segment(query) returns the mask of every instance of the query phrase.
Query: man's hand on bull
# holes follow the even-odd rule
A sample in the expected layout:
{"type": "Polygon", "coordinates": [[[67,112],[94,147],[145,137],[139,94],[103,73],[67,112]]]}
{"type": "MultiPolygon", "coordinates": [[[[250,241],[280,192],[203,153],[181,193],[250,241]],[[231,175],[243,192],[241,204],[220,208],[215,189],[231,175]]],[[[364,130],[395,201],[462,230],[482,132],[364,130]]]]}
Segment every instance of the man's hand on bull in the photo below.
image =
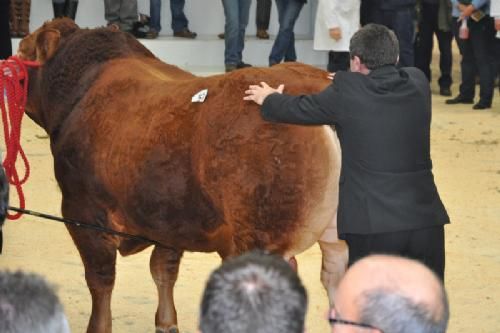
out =
{"type": "Polygon", "coordinates": [[[253,101],[259,105],[262,105],[266,97],[274,93],[283,93],[284,87],[283,83],[277,87],[279,88],[274,88],[270,87],[267,83],[261,81],[260,85],[250,85],[248,90],[245,91],[246,96],[242,99],[253,101]]]}

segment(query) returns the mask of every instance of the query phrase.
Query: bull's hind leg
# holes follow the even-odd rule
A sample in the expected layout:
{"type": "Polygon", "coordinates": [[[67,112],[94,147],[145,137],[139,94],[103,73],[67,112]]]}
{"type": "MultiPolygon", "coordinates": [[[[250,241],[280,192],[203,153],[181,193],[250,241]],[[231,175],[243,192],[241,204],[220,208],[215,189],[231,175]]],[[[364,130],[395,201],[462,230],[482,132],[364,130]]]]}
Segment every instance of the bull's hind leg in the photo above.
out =
{"type": "Polygon", "coordinates": [[[150,270],[158,290],[159,302],[155,318],[156,332],[159,333],[178,333],[176,308],[174,304],[173,289],[178,276],[180,262],[183,252],[173,249],[168,249],[156,246],[154,247],[150,260],[150,270]]]}
{"type": "Polygon", "coordinates": [[[326,229],[319,241],[318,240],[322,254],[321,281],[328,294],[330,305],[333,306],[333,299],[335,291],[341,278],[345,272],[347,266],[348,256],[348,252],[346,243],[338,239],[337,232],[336,223],[335,223],[326,229]]]}

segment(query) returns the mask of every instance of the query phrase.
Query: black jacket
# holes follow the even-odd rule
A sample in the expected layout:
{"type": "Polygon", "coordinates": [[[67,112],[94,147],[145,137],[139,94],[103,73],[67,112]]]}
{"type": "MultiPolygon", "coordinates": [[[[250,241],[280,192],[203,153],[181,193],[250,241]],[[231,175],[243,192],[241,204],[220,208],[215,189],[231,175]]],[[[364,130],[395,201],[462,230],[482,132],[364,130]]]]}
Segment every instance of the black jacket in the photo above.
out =
{"type": "Polygon", "coordinates": [[[430,154],[430,139],[431,105],[429,84],[424,74],[416,68],[397,69],[393,66],[385,66],[365,75],[358,73],[338,72],[332,84],[319,94],[306,96],[293,96],[273,94],[266,98],[261,110],[263,116],[266,120],[296,124],[317,125],[321,124],[336,125],[342,149],[342,168],[341,173],[338,218],[338,229],[340,237],[347,233],[366,234],[412,230],[449,223],[449,218],[438,194],[433,178],[430,154]]]}

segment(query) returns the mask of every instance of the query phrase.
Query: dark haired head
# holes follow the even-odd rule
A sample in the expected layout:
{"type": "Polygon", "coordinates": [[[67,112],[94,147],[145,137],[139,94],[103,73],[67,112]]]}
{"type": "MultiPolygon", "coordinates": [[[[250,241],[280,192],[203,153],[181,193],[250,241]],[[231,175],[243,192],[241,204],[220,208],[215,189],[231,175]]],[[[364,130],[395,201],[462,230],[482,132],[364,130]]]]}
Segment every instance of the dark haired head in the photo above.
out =
{"type": "Polygon", "coordinates": [[[350,55],[351,59],[357,56],[368,69],[373,70],[386,65],[394,65],[398,62],[399,48],[399,44],[395,34],[385,26],[376,24],[368,24],[356,32],[350,40],[350,55]]]}
{"type": "Polygon", "coordinates": [[[274,333],[302,333],[304,329],[304,320],[307,307],[307,297],[306,292],[299,278],[286,261],[280,257],[259,252],[251,252],[223,263],[223,265],[212,273],[207,283],[202,300],[199,328],[204,333],[230,333],[234,332],[243,333],[247,332],[274,333]]]}

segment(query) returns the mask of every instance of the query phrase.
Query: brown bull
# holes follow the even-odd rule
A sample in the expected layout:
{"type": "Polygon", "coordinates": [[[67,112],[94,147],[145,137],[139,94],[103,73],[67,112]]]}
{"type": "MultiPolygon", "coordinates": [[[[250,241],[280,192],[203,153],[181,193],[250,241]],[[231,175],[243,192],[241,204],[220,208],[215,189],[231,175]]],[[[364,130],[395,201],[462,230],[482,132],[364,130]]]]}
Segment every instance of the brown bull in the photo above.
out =
{"type": "MultiPolygon", "coordinates": [[[[27,114],[49,133],[56,177],[62,192],[62,213],[64,217],[89,222],[156,241],[150,262],[151,273],[158,289],[159,301],[155,320],[157,332],[177,332],[176,311],[173,302],[173,289],[183,251],[217,252],[223,259],[254,248],[263,248],[289,259],[319,241],[323,254],[322,281],[331,299],[337,279],[343,272],[346,256],[345,245],[337,241],[335,219],[337,206],[340,160],[339,147],[334,132],[328,127],[308,127],[273,124],[263,121],[255,104],[243,101],[244,92],[249,84],[264,81],[273,84],[285,83],[287,92],[296,94],[318,92],[329,84],[324,72],[305,65],[293,64],[237,71],[231,74],[202,78],[161,62],[129,34],[105,29],[79,29],[71,20],[61,19],[47,23],[21,42],[19,53],[23,58],[42,61],[42,67],[31,70],[27,114]],[[192,96],[204,89],[208,89],[208,96],[203,103],[191,103],[192,96]]],[[[67,226],[85,265],[85,276],[92,298],[92,311],[87,332],[111,332],[111,295],[114,282],[117,250],[123,255],[135,254],[151,244],[67,226]]]]}

